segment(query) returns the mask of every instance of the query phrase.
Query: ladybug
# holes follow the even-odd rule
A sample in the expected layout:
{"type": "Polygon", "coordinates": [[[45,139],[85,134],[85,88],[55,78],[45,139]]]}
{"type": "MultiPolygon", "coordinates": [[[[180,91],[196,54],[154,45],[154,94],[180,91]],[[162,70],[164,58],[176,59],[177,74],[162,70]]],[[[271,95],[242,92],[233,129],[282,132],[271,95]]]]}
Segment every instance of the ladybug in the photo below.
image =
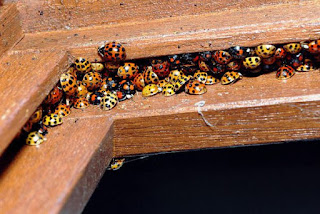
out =
{"type": "Polygon", "coordinates": [[[125,79],[130,79],[134,78],[137,73],[139,68],[138,67],[135,63],[130,63],[126,62],[122,67],[121,65],[118,69],[118,72],[117,73],[120,78],[125,79]]]}
{"type": "Polygon", "coordinates": [[[143,87],[145,86],[145,82],[144,79],[143,74],[139,73],[134,79],[133,82],[137,90],[142,91],[143,87]]]}
{"type": "Polygon", "coordinates": [[[232,56],[226,51],[215,51],[214,54],[214,58],[217,63],[224,65],[229,63],[232,58],[232,56]]]}
{"type": "Polygon", "coordinates": [[[77,70],[79,72],[83,74],[84,73],[91,71],[91,63],[87,60],[85,58],[79,57],[75,60],[75,67],[77,70]]]}
{"type": "Polygon", "coordinates": [[[191,78],[185,75],[182,75],[180,76],[179,77],[175,83],[174,86],[176,92],[180,90],[190,79],[191,78]]]}
{"type": "Polygon", "coordinates": [[[119,78],[115,77],[110,77],[104,80],[102,85],[101,88],[107,89],[111,91],[116,91],[118,89],[119,83],[120,82],[119,78]]]}
{"type": "Polygon", "coordinates": [[[56,126],[62,124],[62,117],[61,117],[57,114],[53,113],[49,115],[45,115],[42,120],[43,125],[48,126],[46,127],[51,127],[56,126]]]}
{"type": "Polygon", "coordinates": [[[249,56],[250,56],[251,50],[250,48],[239,46],[236,46],[229,48],[228,51],[232,57],[233,58],[238,60],[243,59],[249,56]]]}
{"type": "MultiPolygon", "coordinates": [[[[119,88],[118,92],[122,93],[124,95],[125,99],[129,99],[133,97],[136,92],[134,84],[130,80],[128,81],[124,80],[119,83],[119,88]]],[[[119,96],[118,95],[119,101],[122,101],[119,96]]]]}
{"type": "Polygon", "coordinates": [[[103,110],[110,110],[116,106],[118,102],[118,98],[117,95],[111,92],[108,93],[102,98],[100,106],[103,110]]]}
{"type": "Polygon", "coordinates": [[[68,95],[74,95],[77,91],[77,85],[76,78],[73,76],[67,73],[65,73],[61,75],[60,79],[60,83],[62,87],[62,90],[68,95]]]}
{"type": "Polygon", "coordinates": [[[110,42],[112,43],[108,43],[102,46],[98,49],[98,53],[107,61],[116,62],[124,61],[126,57],[126,51],[122,44],[121,44],[117,42],[110,42]]]}
{"type": "Polygon", "coordinates": [[[36,131],[34,131],[29,133],[27,138],[26,140],[26,144],[28,145],[35,146],[39,145],[45,141],[47,140],[42,134],[36,131]]]}
{"type": "Polygon", "coordinates": [[[275,58],[278,59],[284,59],[285,58],[287,53],[284,49],[285,48],[280,47],[276,49],[275,54],[275,58]]]}
{"type": "Polygon", "coordinates": [[[46,104],[54,105],[60,101],[63,95],[63,93],[61,89],[57,86],[49,93],[49,94],[46,98],[44,102],[46,104]]]}
{"type": "Polygon", "coordinates": [[[143,74],[144,80],[146,85],[151,84],[157,84],[159,81],[159,79],[156,73],[152,71],[154,70],[151,68],[153,67],[149,66],[144,70],[143,74]]]}
{"type": "Polygon", "coordinates": [[[211,71],[210,64],[212,65],[213,64],[209,62],[211,61],[207,61],[199,60],[198,63],[199,69],[204,72],[208,72],[211,71]]]}
{"type": "Polygon", "coordinates": [[[156,73],[158,77],[163,78],[167,76],[168,76],[169,72],[170,72],[169,67],[170,69],[170,63],[169,65],[168,61],[164,61],[160,62],[157,63],[153,64],[152,63],[152,68],[155,73],[156,73]]]}
{"type": "Polygon", "coordinates": [[[295,71],[291,66],[287,65],[285,66],[283,66],[278,69],[276,73],[276,78],[280,80],[283,80],[291,78],[295,73],[295,71]]]}
{"type": "Polygon", "coordinates": [[[221,79],[221,84],[224,85],[234,83],[242,78],[242,74],[238,72],[230,71],[232,72],[226,72],[221,79]]]}
{"type": "Polygon", "coordinates": [[[259,57],[248,57],[244,59],[243,64],[247,69],[254,69],[258,67],[261,63],[261,58],[259,57]]]}
{"type": "Polygon", "coordinates": [[[33,124],[30,120],[26,122],[22,128],[25,132],[30,132],[32,130],[33,124]]]}
{"type": "Polygon", "coordinates": [[[167,84],[169,83],[165,80],[160,80],[157,85],[160,92],[161,92],[166,84],[167,84]]]}
{"type": "Polygon", "coordinates": [[[212,72],[214,74],[219,74],[225,72],[226,69],[226,65],[222,65],[218,63],[213,62],[215,63],[213,63],[212,72]]]}
{"type": "Polygon", "coordinates": [[[205,61],[206,62],[211,61],[211,60],[213,57],[212,52],[208,51],[203,52],[199,53],[199,58],[201,61],[205,61]]]}
{"type": "Polygon", "coordinates": [[[158,86],[155,84],[148,84],[150,85],[146,85],[143,89],[142,92],[142,96],[145,97],[153,96],[154,95],[158,93],[159,91],[158,86]]]}
{"type": "Polygon", "coordinates": [[[92,103],[94,105],[98,105],[100,104],[103,97],[105,96],[104,93],[103,93],[96,91],[97,92],[93,92],[90,97],[89,99],[90,103],[92,103]]]}
{"type": "Polygon", "coordinates": [[[82,82],[83,85],[86,86],[89,91],[92,91],[99,88],[102,84],[102,77],[100,73],[96,72],[89,72],[84,75],[82,82]]]}
{"type": "Polygon", "coordinates": [[[296,68],[296,71],[303,72],[311,71],[315,69],[315,68],[312,61],[309,59],[305,59],[304,62],[304,64],[299,66],[299,67],[296,68]]]}
{"type": "Polygon", "coordinates": [[[199,56],[197,54],[193,53],[184,53],[186,54],[182,54],[180,58],[182,64],[188,65],[190,66],[194,66],[196,65],[198,60],[199,60],[199,56]]]}
{"type": "Polygon", "coordinates": [[[290,43],[283,46],[283,48],[284,48],[286,52],[293,54],[296,54],[300,52],[302,48],[300,43],[290,43]]]}
{"type": "Polygon", "coordinates": [[[203,94],[207,92],[207,90],[204,83],[202,83],[197,80],[192,80],[188,82],[185,87],[185,92],[189,94],[195,95],[199,95],[203,94]]]}
{"type": "Polygon", "coordinates": [[[67,71],[65,72],[73,76],[77,79],[77,70],[73,67],[69,67],[67,71]]]}
{"type": "Polygon", "coordinates": [[[227,66],[227,70],[230,70],[235,71],[240,70],[241,66],[241,62],[239,61],[232,61],[228,63],[227,66]]]}
{"type": "Polygon", "coordinates": [[[37,123],[40,121],[41,121],[43,112],[43,110],[42,106],[39,106],[36,110],[32,115],[29,120],[32,124],[37,123]]]}
{"type": "Polygon", "coordinates": [[[275,54],[276,48],[274,45],[264,44],[265,45],[260,45],[256,47],[255,51],[258,56],[262,58],[269,58],[273,56],[275,54]]]}
{"type": "Polygon", "coordinates": [[[175,83],[182,74],[183,76],[183,72],[182,72],[178,70],[174,70],[170,71],[168,78],[168,81],[173,84],[175,84],[175,83]]]}
{"type": "Polygon", "coordinates": [[[299,54],[288,54],[286,58],[288,63],[293,67],[295,68],[298,67],[303,64],[304,57],[302,53],[297,53],[299,54]]]}
{"type": "Polygon", "coordinates": [[[214,77],[215,76],[209,75],[208,74],[205,84],[208,85],[212,85],[217,83],[221,81],[219,79],[214,77]]]}
{"type": "Polygon", "coordinates": [[[262,64],[261,66],[261,70],[265,72],[270,72],[278,70],[277,69],[277,65],[275,64],[267,65],[269,64],[262,64]]]}
{"type": "Polygon", "coordinates": [[[194,75],[194,79],[199,81],[200,82],[205,84],[208,74],[205,72],[197,71],[194,75]]]}
{"type": "Polygon", "coordinates": [[[112,170],[114,171],[120,169],[123,165],[125,161],[125,158],[121,158],[123,159],[113,159],[112,163],[111,163],[109,168],[108,166],[108,170],[112,170]]]}
{"type": "Polygon", "coordinates": [[[170,66],[172,69],[176,69],[180,67],[181,63],[180,56],[178,55],[171,55],[173,56],[168,56],[168,60],[170,64],[170,66]]]}
{"type": "Polygon", "coordinates": [[[268,58],[263,58],[262,61],[263,64],[271,65],[275,63],[276,59],[276,58],[277,57],[273,56],[268,58]]]}
{"type": "Polygon", "coordinates": [[[99,72],[103,71],[104,67],[103,63],[99,63],[95,62],[96,63],[91,63],[91,67],[94,72],[99,72]]]}
{"type": "Polygon", "coordinates": [[[74,108],[79,109],[84,109],[88,107],[89,105],[89,103],[87,99],[83,97],[80,97],[75,99],[73,104],[74,108]]]}
{"type": "Polygon", "coordinates": [[[43,135],[44,136],[48,134],[48,130],[47,126],[43,125],[42,121],[37,125],[39,125],[38,132],[39,133],[43,135]]]}
{"type": "Polygon", "coordinates": [[[316,54],[320,53],[320,40],[314,40],[316,41],[311,41],[308,45],[308,51],[312,54],[316,54]]]}
{"type": "Polygon", "coordinates": [[[55,114],[59,115],[61,118],[67,116],[71,113],[70,106],[61,103],[61,104],[58,105],[55,110],[54,113],[55,114]]]}
{"type": "Polygon", "coordinates": [[[77,91],[76,96],[79,97],[86,97],[88,93],[88,89],[87,88],[83,83],[79,81],[77,84],[77,91]]]}
{"type": "Polygon", "coordinates": [[[163,85],[162,92],[164,96],[171,96],[175,94],[174,85],[170,83],[167,83],[164,87],[163,85]]]}
{"type": "Polygon", "coordinates": [[[186,75],[192,75],[194,74],[197,69],[198,71],[198,66],[196,66],[188,64],[184,64],[181,68],[181,71],[186,75]]]}
{"type": "Polygon", "coordinates": [[[120,65],[119,63],[109,62],[105,62],[105,68],[107,72],[104,73],[105,76],[109,76],[109,73],[116,74],[120,65]]]}

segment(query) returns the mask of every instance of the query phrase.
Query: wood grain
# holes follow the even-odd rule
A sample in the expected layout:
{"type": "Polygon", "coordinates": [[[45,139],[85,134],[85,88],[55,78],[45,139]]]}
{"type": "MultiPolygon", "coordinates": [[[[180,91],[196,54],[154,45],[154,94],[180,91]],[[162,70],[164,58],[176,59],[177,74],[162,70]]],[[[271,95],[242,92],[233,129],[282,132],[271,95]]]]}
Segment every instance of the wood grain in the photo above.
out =
{"type": "Polygon", "coordinates": [[[101,60],[97,53],[97,48],[106,41],[117,41],[121,42],[126,46],[128,59],[141,58],[182,53],[210,50],[223,49],[236,45],[252,46],[264,43],[270,43],[275,44],[296,41],[300,41],[319,38],[320,28],[320,18],[317,14],[320,9],[320,5],[312,0],[313,4],[309,2],[294,3],[277,5],[269,5],[257,8],[249,8],[216,12],[207,14],[183,16],[159,19],[146,22],[125,23],[60,31],[48,32],[33,34],[27,34],[24,40],[16,46],[16,50],[22,51],[26,49],[36,50],[41,49],[48,49],[52,50],[61,49],[71,50],[72,55],[77,56],[83,56],[93,61],[97,60],[101,60]],[[302,7],[304,12],[300,13],[302,7]],[[225,17],[228,17],[227,22],[225,17]]]}
{"type": "MultiPolygon", "coordinates": [[[[7,5],[0,7],[0,58],[5,52],[11,48],[20,41],[23,37],[23,32],[22,32],[20,16],[15,4],[7,4],[7,5]]],[[[0,4],[1,6],[1,1],[0,4]]]]}
{"type": "Polygon", "coordinates": [[[67,54],[64,52],[51,52],[40,51],[36,52],[29,52],[6,55],[0,59],[0,75],[1,79],[0,90],[1,95],[0,100],[1,105],[0,110],[0,135],[1,139],[0,146],[0,154],[2,153],[34,111],[39,106],[46,96],[57,82],[60,74],[66,69],[69,63],[67,54]]]}
{"type": "MultiPolygon", "coordinates": [[[[170,0],[155,1],[151,0],[117,0],[109,1],[87,0],[51,0],[47,1],[35,0],[19,0],[19,9],[22,15],[23,21],[23,27],[25,32],[31,32],[47,31],[76,29],[80,27],[96,26],[101,25],[111,25],[132,22],[147,22],[151,20],[165,18],[181,16],[182,14],[187,15],[198,15],[207,13],[246,8],[251,8],[283,3],[298,2],[297,0],[292,1],[286,0],[271,0],[267,1],[245,0],[230,0],[226,1],[222,0],[217,0],[213,1],[209,0],[190,0],[186,1],[170,0]]],[[[158,27],[162,28],[163,24],[158,27]]]]}
{"type": "MultiPolygon", "coordinates": [[[[14,157],[10,154],[12,162],[3,169],[3,165],[1,165],[0,184],[0,207],[2,213],[24,213],[28,214],[41,213],[80,213],[91,195],[110,161],[112,156],[112,143],[111,139],[113,135],[110,128],[111,124],[108,118],[97,118],[92,120],[74,119],[65,120],[63,126],[52,128],[52,131],[47,136],[49,140],[38,147],[23,146],[14,157]],[[100,129],[93,126],[87,125],[96,123],[104,123],[104,129],[100,129]],[[79,130],[85,130],[85,132],[79,132],[79,130]]],[[[2,158],[1,163],[5,162],[2,158]]]]}

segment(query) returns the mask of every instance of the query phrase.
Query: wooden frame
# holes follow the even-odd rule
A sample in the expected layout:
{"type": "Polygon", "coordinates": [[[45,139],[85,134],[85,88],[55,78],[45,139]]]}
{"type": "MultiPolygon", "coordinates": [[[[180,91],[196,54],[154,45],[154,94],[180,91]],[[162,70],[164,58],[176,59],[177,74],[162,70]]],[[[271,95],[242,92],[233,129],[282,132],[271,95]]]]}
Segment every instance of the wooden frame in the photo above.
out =
{"type": "Polygon", "coordinates": [[[160,7],[166,7],[169,1],[157,2],[144,0],[134,5],[136,1],[121,2],[117,1],[101,6],[102,2],[76,1],[51,1],[47,2],[24,0],[14,4],[6,3],[0,10],[0,20],[4,20],[13,11],[20,11],[21,22],[16,18],[8,22],[7,30],[0,27],[0,32],[11,30],[9,34],[3,34],[9,42],[4,46],[0,46],[0,72],[1,78],[0,91],[5,95],[0,97],[0,102],[4,104],[0,108],[1,121],[0,126],[2,165],[0,184],[1,201],[0,206],[6,213],[49,213],[68,212],[77,213],[82,210],[112,157],[136,154],[246,145],[302,139],[310,139],[319,138],[319,112],[320,90],[318,86],[320,78],[318,71],[298,74],[293,78],[285,82],[275,80],[273,73],[254,78],[246,78],[232,86],[214,86],[209,88],[209,92],[200,96],[189,96],[181,94],[171,98],[164,98],[159,95],[146,99],[138,95],[132,100],[121,103],[110,112],[104,112],[95,107],[91,107],[83,111],[76,110],[65,120],[63,125],[50,130],[47,142],[39,147],[11,146],[5,151],[13,138],[58,80],[59,76],[72,61],[74,57],[83,56],[91,60],[99,60],[95,49],[107,39],[120,41],[126,45],[129,59],[188,52],[221,49],[237,44],[251,46],[262,43],[281,43],[319,38],[320,17],[318,13],[320,6],[316,1],[272,1],[268,4],[264,4],[259,1],[249,1],[240,5],[231,4],[230,1],[190,1],[183,3],[173,2],[173,7],[158,13],[133,13],[139,8],[147,7],[147,11],[156,11],[160,7]],[[209,127],[198,113],[199,108],[194,105],[201,100],[207,103],[200,109],[204,116],[214,127],[209,127]],[[110,6],[110,21],[106,22],[97,18],[106,14],[105,9],[110,6]],[[66,21],[64,16],[71,11],[75,13],[72,20],[66,21]],[[113,15],[120,11],[124,12],[118,16],[113,15]],[[55,13],[51,11],[64,11],[55,13]]]}

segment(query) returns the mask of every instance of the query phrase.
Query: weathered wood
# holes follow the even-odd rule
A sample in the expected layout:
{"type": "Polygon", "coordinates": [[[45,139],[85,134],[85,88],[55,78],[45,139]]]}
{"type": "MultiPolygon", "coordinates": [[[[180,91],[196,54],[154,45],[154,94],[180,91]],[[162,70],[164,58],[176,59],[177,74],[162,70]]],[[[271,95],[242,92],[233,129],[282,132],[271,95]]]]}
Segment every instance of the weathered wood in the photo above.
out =
{"type": "Polygon", "coordinates": [[[126,46],[128,59],[130,59],[199,51],[223,49],[236,45],[252,46],[264,43],[270,43],[275,44],[295,41],[299,41],[318,38],[320,30],[320,18],[318,15],[320,5],[315,1],[308,2],[272,5],[256,8],[249,8],[214,12],[207,14],[182,16],[160,19],[144,22],[125,23],[68,30],[35,34],[27,34],[24,40],[16,46],[16,50],[22,51],[26,49],[36,50],[43,49],[72,49],[71,53],[76,56],[83,56],[93,61],[97,60],[101,60],[97,53],[97,48],[106,41],[117,41],[121,42],[126,46]],[[300,13],[302,7],[304,12],[300,13]]]}
{"type": "Polygon", "coordinates": [[[1,140],[0,145],[0,154],[2,153],[34,111],[42,102],[46,96],[57,82],[60,73],[62,73],[67,67],[69,63],[67,54],[64,52],[51,52],[39,51],[37,52],[29,52],[6,55],[0,59],[0,74],[1,78],[0,91],[1,95],[0,100],[1,105],[0,110],[0,136],[1,140]]]}
{"type": "MultiPolygon", "coordinates": [[[[16,44],[23,38],[23,34],[21,26],[20,17],[20,16],[15,4],[9,4],[4,6],[0,7],[0,57],[8,50],[16,44]]],[[[0,4],[1,6],[1,1],[0,4]]]]}
{"type": "MultiPolygon", "coordinates": [[[[285,0],[271,0],[267,1],[247,0],[239,0],[241,1],[230,0],[226,1],[222,0],[201,0],[176,1],[164,0],[160,1],[146,0],[117,0],[109,1],[87,0],[51,0],[47,1],[37,0],[19,0],[19,9],[23,18],[23,28],[27,32],[51,31],[56,30],[75,29],[81,27],[104,25],[104,24],[111,25],[132,22],[147,22],[151,20],[173,17],[184,15],[198,15],[208,13],[230,10],[236,10],[244,8],[256,8],[268,5],[292,2],[298,2],[298,0],[291,1],[285,0]]],[[[160,25],[159,28],[167,27],[164,25],[160,25]]]]}
{"type": "MultiPolygon", "coordinates": [[[[107,118],[96,118],[92,121],[79,118],[80,119],[67,119],[62,126],[51,129],[48,135],[48,141],[38,147],[23,146],[17,154],[10,154],[4,157],[13,160],[5,167],[2,164],[0,178],[0,207],[2,213],[60,213],[80,213],[94,190],[112,156],[112,140],[113,134],[110,128],[112,122],[107,118]],[[91,125],[96,123],[100,123],[104,124],[103,129],[91,125]]],[[[6,160],[1,160],[2,163],[6,160]]]]}

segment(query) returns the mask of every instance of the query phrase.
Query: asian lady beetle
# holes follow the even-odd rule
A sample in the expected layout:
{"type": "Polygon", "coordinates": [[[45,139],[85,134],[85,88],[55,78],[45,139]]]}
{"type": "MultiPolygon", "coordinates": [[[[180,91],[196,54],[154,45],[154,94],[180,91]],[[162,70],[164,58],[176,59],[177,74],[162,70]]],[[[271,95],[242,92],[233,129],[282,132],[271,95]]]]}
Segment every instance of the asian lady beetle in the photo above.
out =
{"type": "Polygon", "coordinates": [[[120,92],[121,93],[123,97],[124,97],[126,98],[122,99],[118,96],[119,101],[121,101],[125,99],[129,99],[133,97],[136,92],[134,84],[133,85],[132,81],[128,80],[124,80],[119,83],[119,87],[118,92],[120,92]]]}
{"type": "Polygon", "coordinates": [[[259,57],[248,57],[244,59],[243,64],[247,69],[254,69],[258,67],[261,63],[261,58],[259,57]]]}
{"type": "Polygon", "coordinates": [[[214,58],[217,63],[224,65],[229,63],[232,58],[232,56],[226,51],[215,51],[214,54],[214,58]]]}
{"type": "Polygon", "coordinates": [[[199,55],[199,59],[206,62],[208,61],[212,61],[211,60],[213,57],[212,52],[208,51],[204,51],[206,52],[201,52],[199,55]]]}
{"type": "Polygon", "coordinates": [[[190,79],[191,78],[185,75],[181,75],[177,80],[174,85],[175,91],[176,92],[180,90],[190,79]]]}
{"type": "Polygon", "coordinates": [[[46,141],[46,138],[40,133],[36,131],[34,131],[29,133],[27,138],[26,140],[26,144],[28,145],[35,146],[39,145],[45,141],[46,141]]]}
{"type": "Polygon", "coordinates": [[[275,63],[276,59],[276,57],[274,56],[272,56],[268,58],[263,58],[262,61],[263,64],[271,65],[275,63]]]}
{"type": "Polygon", "coordinates": [[[229,47],[228,52],[231,54],[232,58],[237,59],[237,60],[241,59],[241,60],[251,55],[249,54],[252,52],[250,48],[239,46],[235,46],[230,48],[229,47]]]}
{"type": "Polygon", "coordinates": [[[85,58],[79,57],[75,60],[75,67],[77,70],[79,72],[83,74],[84,73],[91,71],[91,63],[87,60],[85,58]]]}
{"type": "Polygon", "coordinates": [[[255,51],[258,56],[262,58],[269,58],[273,56],[276,50],[276,47],[274,45],[264,44],[265,45],[260,45],[256,47],[255,51]]]}
{"type": "Polygon", "coordinates": [[[65,72],[73,76],[77,79],[77,70],[73,67],[69,67],[67,71],[65,72]]]}
{"type": "Polygon", "coordinates": [[[116,74],[120,65],[119,63],[111,62],[105,62],[105,68],[107,72],[107,73],[108,74],[104,73],[105,76],[109,76],[109,73],[116,74]]]}
{"type": "Polygon", "coordinates": [[[296,54],[300,52],[302,48],[300,43],[290,43],[283,46],[283,47],[286,51],[287,52],[292,54],[296,54]]]}
{"type": "Polygon", "coordinates": [[[120,78],[125,79],[131,79],[135,77],[137,73],[139,68],[138,67],[135,63],[126,62],[122,67],[121,65],[118,69],[118,72],[117,73],[120,78]]]}
{"type": "Polygon", "coordinates": [[[198,60],[199,60],[199,58],[198,54],[194,53],[185,53],[181,55],[180,58],[181,61],[184,66],[188,65],[190,66],[194,66],[196,65],[198,60]]]}
{"type": "Polygon", "coordinates": [[[164,96],[171,96],[175,94],[174,85],[170,84],[172,83],[167,83],[164,87],[163,85],[162,92],[164,96]]]}
{"type": "Polygon", "coordinates": [[[162,62],[158,62],[154,64],[152,64],[153,73],[154,72],[156,73],[158,77],[163,78],[167,76],[168,76],[168,75],[170,71],[169,68],[170,70],[170,63],[169,65],[168,61],[160,61],[162,62]]]}
{"type": "Polygon", "coordinates": [[[91,63],[91,67],[94,72],[99,72],[103,71],[104,67],[103,63],[99,63],[95,62],[96,63],[91,63]]]}
{"type": "Polygon", "coordinates": [[[171,69],[179,69],[181,64],[180,56],[178,55],[171,55],[173,56],[168,56],[168,60],[170,64],[171,69]]]}
{"type": "Polygon", "coordinates": [[[34,124],[35,123],[39,123],[37,122],[41,121],[43,113],[43,109],[42,106],[39,106],[36,110],[32,115],[29,120],[30,122],[34,124]]]}
{"type": "Polygon", "coordinates": [[[113,171],[120,169],[123,165],[125,161],[125,158],[121,158],[123,159],[114,159],[110,165],[111,166],[107,168],[110,170],[114,170],[113,171]]]}
{"type": "Polygon", "coordinates": [[[189,64],[183,64],[183,66],[181,66],[181,71],[186,75],[192,75],[198,70],[198,66],[193,65],[189,64]]]}
{"type": "Polygon", "coordinates": [[[230,72],[226,72],[221,79],[221,84],[225,85],[228,84],[234,83],[242,78],[242,74],[238,72],[232,71],[230,72]]]}
{"type": "Polygon", "coordinates": [[[55,114],[59,115],[61,118],[64,117],[68,116],[71,113],[70,106],[69,106],[65,104],[62,103],[58,105],[55,110],[54,113],[55,114]]]}
{"type": "Polygon", "coordinates": [[[144,75],[140,73],[134,78],[133,82],[137,90],[142,91],[142,90],[145,85],[145,81],[143,76],[144,75]]]}
{"type": "Polygon", "coordinates": [[[199,81],[200,82],[205,84],[208,74],[205,72],[204,72],[199,71],[194,74],[194,79],[199,81]]]}
{"type": "Polygon", "coordinates": [[[278,59],[284,59],[285,58],[287,53],[284,49],[285,48],[280,47],[276,49],[275,54],[275,58],[278,59]]]}
{"type": "Polygon", "coordinates": [[[308,51],[312,54],[316,54],[320,53],[320,40],[314,40],[316,41],[311,41],[308,45],[308,51]]]}
{"type": "Polygon", "coordinates": [[[62,87],[62,90],[68,95],[74,95],[77,91],[77,81],[75,77],[70,74],[66,73],[65,73],[61,75],[60,79],[60,83],[62,87]]]}
{"type": "Polygon", "coordinates": [[[29,119],[24,125],[22,128],[25,132],[30,132],[32,130],[33,124],[29,119]]]}
{"type": "Polygon", "coordinates": [[[160,80],[157,85],[159,90],[159,92],[161,92],[166,84],[167,84],[169,83],[165,80],[160,80]]]}
{"type": "Polygon", "coordinates": [[[198,63],[199,69],[204,72],[208,72],[211,71],[210,65],[211,65],[213,64],[209,61],[207,61],[199,60],[198,63]]]}
{"type": "Polygon", "coordinates": [[[206,93],[207,91],[205,84],[200,82],[197,80],[191,80],[186,84],[185,88],[185,92],[189,94],[196,95],[200,95],[206,93]]]}
{"type": "Polygon", "coordinates": [[[148,84],[150,85],[146,85],[143,89],[142,92],[142,96],[145,97],[153,96],[154,95],[158,93],[159,91],[158,86],[155,84],[148,84]]]}
{"type": "Polygon", "coordinates": [[[212,85],[217,83],[221,81],[219,79],[214,77],[215,76],[209,75],[208,74],[205,84],[208,85],[212,85]]]}
{"type": "Polygon", "coordinates": [[[110,110],[116,106],[118,102],[118,98],[117,95],[111,92],[108,93],[102,98],[101,103],[100,105],[103,110],[110,110]]]}
{"type": "Polygon", "coordinates": [[[301,53],[297,53],[299,54],[288,54],[286,58],[288,64],[289,64],[293,67],[295,68],[298,67],[303,64],[304,59],[304,55],[301,53]]]}
{"type": "Polygon", "coordinates": [[[313,62],[309,59],[305,59],[304,62],[304,64],[299,66],[299,67],[296,68],[296,71],[303,72],[311,71],[315,69],[313,62]]]}
{"type": "Polygon", "coordinates": [[[232,61],[228,63],[227,66],[227,70],[230,70],[235,71],[240,70],[241,66],[241,62],[239,61],[232,61]]]}
{"type": "Polygon", "coordinates": [[[98,53],[107,61],[117,62],[124,61],[126,57],[126,51],[122,44],[121,44],[117,42],[110,42],[112,43],[108,43],[102,46],[98,49],[98,53]]]}
{"type": "Polygon", "coordinates": [[[99,105],[100,104],[102,99],[105,95],[103,93],[96,91],[97,92],[93,92],[90,96],[90,100],[89,100],[91,104],[95,105],[99,105]]]}
{"type": "Polygon", "coordinates": [[[120,82],[119,78],[115,77],[110,77],[108,78],[104,80],[103,79],[103,83],[101,87],[102,88],[109,90],[112,92],[118,90],[119,82],[120,82]]]}
{"type": "Polygon", "coordinates": [[[99,88],[102,84],[102,77],[100,73],[96,72],[89,72],[85,74],[82,81],[82,84],[86,86],[89,91],[92,91],[99,88]]]}
{"type": "Polygon", "coordinates": [[[89,105],[89,103],[87,99],[83,97],[80,97],[75,99],[73,104],[74,108],[79,109],[84,109],[88,107],[89,105]]]}
{"type": "Polygon", "coordinates": [[[79,97],[86,97],[88,92],[88,89],[87,88],[83,83],[79,81],[77,84],[77,91],[76,96],[79,97]]]}
{"type": "Polygon", "coordinates": [[[168,78],[169,82],[173,84],[177,81],[180,76],[183,75],[183,72],[182,72],[178,70],[173,70],[171,71],[170,72],[168,78]]]}
{"type": "Polygon", "coordinates": [[[159,79],[156,73],[152,71],[154,70],[152,68],[151,66],[147,66],[143,73],[144,80],[146,85],[151,84],[157,84],[159,81],[159,79]]]}
{"type": "Polygon", "coordinates": [[[49,94],[45,100],[44,102],[45,104],[54,105],[60,101],[63,95],[63,93],[61,89],[57,86],[49,93],[49,94]]]}
{"type": "Polygon", "coordinates": [[[283,66],[278,69],[276,73],[276,78],[280,80],[283,80],[291,78],[295,73],[295,71],[291,66],[285,65],[287,66],[283,66]]]}
{"type": "Polygon", "coordinates": [[[226,68],[226,65],[218,64],[220,63],[213,62],[212,67],[212,73],[215,74],[219,74],[225,72],[226,68]]]}
{"type": "Polygon", "coordinates": [[[45,115],[42,120],[43,125],[48,126],[46,127],[51,127],[56,126],[62,124],[62,117],[61,117],[57,114],[53,113],[49,115],[45,115]]]}

